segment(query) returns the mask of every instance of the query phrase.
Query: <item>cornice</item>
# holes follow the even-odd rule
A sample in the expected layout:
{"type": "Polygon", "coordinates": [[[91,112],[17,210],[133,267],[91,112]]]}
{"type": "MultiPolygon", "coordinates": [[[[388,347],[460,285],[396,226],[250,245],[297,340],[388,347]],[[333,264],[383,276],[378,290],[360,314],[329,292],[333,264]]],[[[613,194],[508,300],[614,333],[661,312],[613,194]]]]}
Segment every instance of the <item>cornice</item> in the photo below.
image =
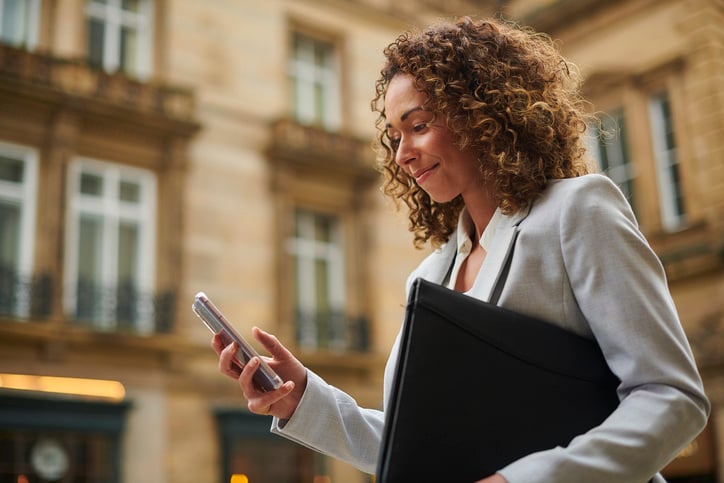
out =
{"type": "Polygon", "coordinates": [[[83,61],[58,58],[48,54],[28,51],[0,44],[0,95],[47,105],[52,108],[70,109],[85,116],[126,122],[160,132],[171,132],[181,136],[191,136],[201,127],[195,117],[195,98],[192,90],[163,84],[138,82],[121,74],[111,74],[93,69],[83,61]]]}

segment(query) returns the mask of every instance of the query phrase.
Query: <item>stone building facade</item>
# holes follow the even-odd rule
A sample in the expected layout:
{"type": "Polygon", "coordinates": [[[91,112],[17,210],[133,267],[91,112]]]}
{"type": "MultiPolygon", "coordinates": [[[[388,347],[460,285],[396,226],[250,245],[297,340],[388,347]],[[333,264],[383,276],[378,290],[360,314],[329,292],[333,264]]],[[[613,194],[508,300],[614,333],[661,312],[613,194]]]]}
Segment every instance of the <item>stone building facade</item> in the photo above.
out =
{"type": "Polygon", "coordinates": [[[425,253],[413,249],[404,219],[381,197],[371,144],[375,119],[369,107],[384,47],[406,28],[452,14],[488,15],[499,12],[551,34],[586,76],[586,94],[605,125],[616,127],[621,135],[593,148],[603,168],[628,193],[644,231],[663,262],[714,407],[710,428],[667,469],[667,477],[682,483],[724,481],[720,465],[724,451],[723,309],[724,289],[724,109],[721,1],[711,0],[452,1],[328,0],[211,1],[181,0],[0,0],[0,481],[127,482],[224,482],[233,473],[246,473],[252,482],[367,482],[371,476],[269,434],[269,419],[249,414],[236,384],[218,374],[207,331],[189,309],[195,293],[203,289],[245,335],[255,324],[278,335],[306,365],[371,408],[381,406],[382,368],[403,314],[404,280],[425,253]]]}

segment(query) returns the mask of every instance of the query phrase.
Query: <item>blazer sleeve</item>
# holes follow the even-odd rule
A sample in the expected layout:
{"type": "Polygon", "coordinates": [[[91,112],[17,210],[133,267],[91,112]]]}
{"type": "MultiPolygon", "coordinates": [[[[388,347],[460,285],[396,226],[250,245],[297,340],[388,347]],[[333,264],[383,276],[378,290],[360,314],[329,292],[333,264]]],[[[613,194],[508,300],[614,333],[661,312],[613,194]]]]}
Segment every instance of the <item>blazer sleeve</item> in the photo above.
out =
{"type": "Polygon", "coordinates": [[[559,234],[564,267],[577,302],[611,369],[622,380],[618,389],[620,405],[601,425],[577,437],[565,448],[560,447],[528,455],[499,471],[511,483],[549,482],[562,483],[598,482],[641,483],[648,481],[700,432],[706,423],[710,409],[694,360],[669,291],[662,265],[638,229],[633,213],[619,189],[604,176],[591,176],[560,203],[559,234]]]}
{"type": "MultiPolygon", "coordinates": [[[[321,377],[308,370],[308,382],[300,403],[291,418],[287,420],[273,419],[271,431],[314,450],[318,451],[346,462],[366,473],[373,474],[377,468],[377,460],[384,429],[384,414],[381,410],[361,408],[352,397],[339,389],[326,383],[321,377]]],[[[406,283],[406,295],[413,280],[418,277],[441,278],[454,252],[454,245],[449,244],[428,256],[409,276],[406,283]]],[[[385,370],[384,385],[384,406],[391,390],[393,374],[397,361],[399,334],[389,354],[385,370]]]]}
{"type": "Polygon", "coordinates": [[[302,398],[295,412],[289,420],[273,419],[271,431],[307,447],[344,461],[367,473],[371,474],[375,473],[380,441],[384,426],[384,416],[381,410],[360,408],[356,401],[348,394],[328,384],[314,373],[308,370],[308,383],[302,398]]]}

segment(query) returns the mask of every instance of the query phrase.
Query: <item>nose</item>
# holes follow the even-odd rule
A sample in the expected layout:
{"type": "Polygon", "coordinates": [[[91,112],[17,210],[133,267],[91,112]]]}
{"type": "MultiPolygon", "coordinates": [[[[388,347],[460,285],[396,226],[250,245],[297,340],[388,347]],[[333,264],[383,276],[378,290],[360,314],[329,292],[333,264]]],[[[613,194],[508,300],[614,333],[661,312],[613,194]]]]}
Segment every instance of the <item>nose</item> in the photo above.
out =
{"type": "Polygon", "coordinates": [[[395,155],[395,161],[399,166],[404,167],[416,158],[415,150],[410,141],[403,137],[398,140],[398,146],[395,155]]]}

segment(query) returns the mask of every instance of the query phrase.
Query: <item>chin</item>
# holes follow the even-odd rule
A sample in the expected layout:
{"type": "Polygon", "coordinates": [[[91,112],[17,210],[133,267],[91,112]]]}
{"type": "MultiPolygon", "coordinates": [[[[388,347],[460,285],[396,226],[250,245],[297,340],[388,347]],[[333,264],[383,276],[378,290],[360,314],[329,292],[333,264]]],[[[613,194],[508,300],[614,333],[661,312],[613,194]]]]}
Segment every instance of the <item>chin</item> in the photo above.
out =
{"type": "Polygon", "coordinates": [[[443,204],[448,203],[454,200],[457,196],[458,195],[450,196],[451,195],[443,196],[435,195],[431,193],[427,192],[433,202],[440,204],[443,204]]]}

